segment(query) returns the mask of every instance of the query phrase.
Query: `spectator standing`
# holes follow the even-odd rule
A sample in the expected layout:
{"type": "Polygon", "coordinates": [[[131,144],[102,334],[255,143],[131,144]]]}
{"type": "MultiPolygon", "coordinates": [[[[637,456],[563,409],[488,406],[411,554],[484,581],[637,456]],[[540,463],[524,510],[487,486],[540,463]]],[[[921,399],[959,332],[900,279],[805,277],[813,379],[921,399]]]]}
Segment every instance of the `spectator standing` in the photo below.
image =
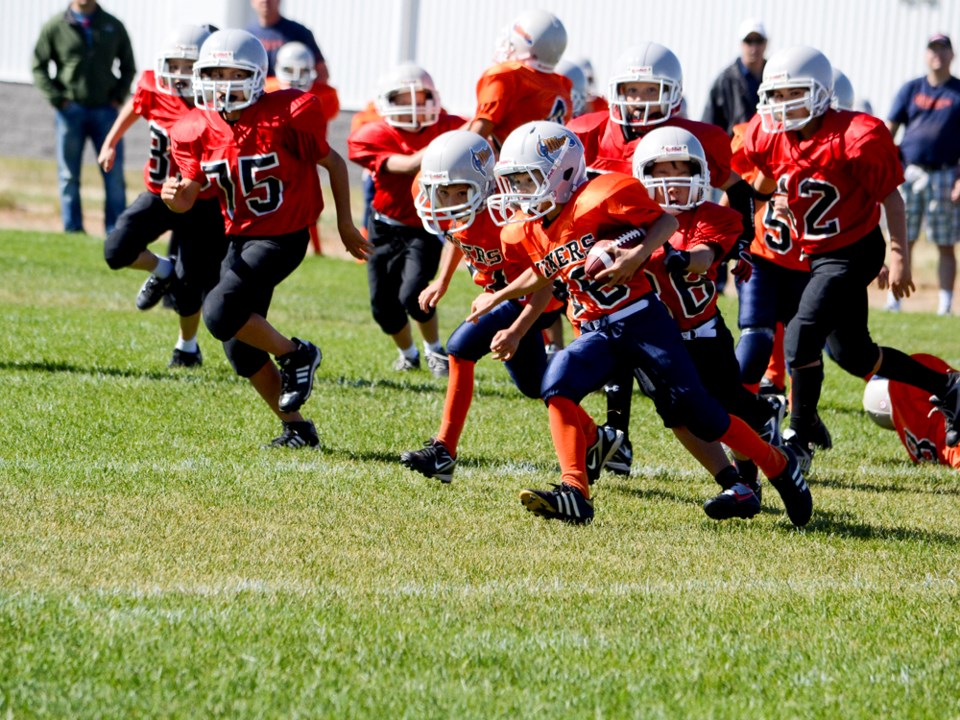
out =
{"type": "MultiPolygon", "coordinates": [[[[125,28],[118,19],[104,11],[95,0],[72,0],[68,8],[50,19],[43,27],[34,49],[33,82],[56,110],[57,156],[62,220],[66,232],[84,232],[80,195],[80,178],[83,149],[88,137],[99,151],[125,100],[136,72],[133,50],[125,28]],[[113,66],[119,60],[119,76],[114,73],[113,66]],[[50,63],[55,65],[54,75],[50,75],[50,63]]],[[[123,145],[118,143],[113,168],[108,172],[101,170],[105,187],[105,228],[108,235],[126,206],[123,170],[123,145]]]]}
{"type": "Polygon", "coordinates": [[[256,13],[258,19],[244,28],[260,40],[267,52],[268,58],[268,77],[275,77],[277,51],[287,42],[300,42],[307,46],[313,55],[316,65],[316,82],[328,83],[329,75],[325,60],[311,30],[301,24],[282,16],[280,12],[280,0],[251,0],[251,5],[256,13]]]}
{"type": "MultiPolygon", "coordinates": [[[[928,39],[926,52],[927,74],[904,84],[896,96],[886,124],[893,135],[903,126],[904,130],[899,146],[905,180],[900,189],[905,201],[907,217],[907,238],[911,252],[920,230],[921,222],[925,219],[926,235],[938,248],[939,301],[938,314],[945,315],[951,312],[956,271],[955,245],[960,237],[960,178],[957,171],[960,158],[960,79],[951,75],[950,68],[954,55],[951,39],[946,34],[935,34],[928,39]]],[[[890,295],[887,306],[889,310],[900,310],[900,301],[890,295]]]]}
{"type": "Polygon", "coordinates": [[[731,136],[735,125],[749,121],[755,115],[758,101],[758,91],[766,61],[767,33],[762,22],[755,19],[747,19],[741,23],[738,36],[741,41],[741,55],[716,78],[710,90],[706,107],[703,114],[702,121],[720,126],[731,136]]]}

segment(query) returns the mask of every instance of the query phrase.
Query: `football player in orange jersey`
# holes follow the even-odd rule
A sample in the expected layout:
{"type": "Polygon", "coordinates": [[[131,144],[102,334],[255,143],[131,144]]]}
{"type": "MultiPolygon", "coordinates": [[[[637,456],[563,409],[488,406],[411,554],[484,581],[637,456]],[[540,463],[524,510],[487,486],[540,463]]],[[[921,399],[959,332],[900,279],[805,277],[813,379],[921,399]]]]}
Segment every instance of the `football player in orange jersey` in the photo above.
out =
{"type": "MultiPolygon", "coordinates": [[[[882,427],[895,430],[912,461],[947,465],[960,471],[960,447],[947,445],[944,418],[923,390],[907,384],[875,376],[868,381],[864,394],[864,408],[875,422],[882,427]]],[[[926,354],[914,354],[913,358],[931,369],[943,372],[955,371],[947,363],[938,357],[926,354]]]]}
{"type": "MultiPolygon", "coordinates": [[[[485,208],[486,199],[493,187],[494,153],[488,142],[474,133],[459,130],[446,133],[433,140],[424,152],[418,183],[419,190],[415,203],[425,228],[434,234],[446,237],[439,276],[419,296],[424,309],[433,309],[444,295],[460,261],[466,258],[475,283],[488,293],[503,287],[525,270],[525,266],[506,260],[501,249],[499,228],[495,226],[485,208]]],[[[401,462],[413,470],[446,483],[450,482],[456,465],[458,444],[473,397],[475,364],[491,351],[496,359],[501,360],[520,391],[528,397],[539,398],[542,378],[547,365],[547,356],[538,332],[561,315],[562,305],[552,297],[552,287],[547,287],[523,301],[505,303],[476,323],[463,322],[447,340],[450,372],[440,428],[436,436],[427,441],[423,449],[402,453],[401,462]]]]}
{"type": "Polygon", "coordinates": [[[770,58],[765,67],[757,115],[750,122],[744,135],[745,158],[760,170],[754,185],[760,193],[778,193],[773,202],[776,219],[787,224],[810,263],[810,277],[803,291],[797,312],[787,326],[785,340],[786,358],[791,372],[791,420],[785,439],[808,468],[816,447],[830,446],[817,410],[823,381],[822,349],[827,343],[832,356],[845,371],[863,378],[874,374],[916,386],[938,399],[936,405],[946,420],[946,444],[952,447],[960,443],[960,373],[932,370],[893,347],[879,347],[869,336],[867,286],[881,272],[886,246],[879,222],[883,206],[891,239],[889,285],[896,298],[907,296],[914,290],[906,244],[904,202],[897,188],[903,181],[903,170],[889,131],[880,120],[866,114],[832,109],[833,69],[828,59],[814,48],[800,46],[782,50],[770,58]]]}
{"type": "Polygon", "coordinates": [[[536,122],[519,127],[505,142],[495,169],[498,190],[487,201],[497,223],[506,226],[501,236],[505,257],[528,264],[524,273],[502,290],[475,298],[469,320],[476,320],[505,300],[519,298],[561,280],[569,287],[571,316],[582,332],[569,346],[555,355],[544,376],[541,392],[548,408],[551,433],[561,468],[561,483],[553,490],[524,490],[519,497],[528,510],[542,517],[576,523],[590,522],[595,514],[588,484],[622,441],[622,432],[602,432],[588,454],[588,444],[599,436],[595,425],[578,405],[584,396],[600,388],[615,372],[634,371],[668,427],[684,426],[703,441],[719,441],[755,461],[781,495],[793,524],[806,525],[812,514],[812,499],[794,455],[764,442],[744,421],[730,415],[704,390],[675,323],[639,268],[678,228],[678,222],[651,199],[646,189],[633,177],[612,172],[587,182],[583,146],[571,131],[554,123],[536,122]],[[583,268],[590,249],[599,238],[629,242],[630,249],[619,248],[614,264],[591,280],[583,268]]]}
{"type": "MultiPolygon", "coordinates": [[[[704,147],[713,187],[725,191],[732,207],[742,214],[742,235],[725,259],[737,259],[734,276],[747,278],[751,269],[748,248],[753,235],[753,192],[749,184],[731,169],[730,140],[724,131],[716,126],[680,117],[680,110],[683,99],[683,74],[679,58],[668,48],[655,42],[645,42],[629,48],[621,54],[609,81],[608,110],[584,115],[571,121],[568,125],[584,145],[588,173],[595,175],[608,172],[631,173],[633,154],[638,144],[646,134],[658,127],[680,127],[692,133],[704,147]]],[[[607,388],[607,424],[628,434],[630,419],[633,383],[629,376],[613,378],[607,388]]],[[[632,447],[628,437],[610,463],[611,470],[620,474],[629,474],[632,461],[632,447]]]]}
{"type": "Polygon", "coordinates": [[[292,89],[264,95],[267,55],[260,41],[244,30],[225,30],[214,33],[204,42],[194,69],[195,108],[170,129],[173,153],[183,176],[166,180],[160,195],[175,213],[190,210],[206,183],[215,186],[230,243],[217,283],[203,302],[203,318],[212,335],[223,342],[225,351],[236,373],[247,378],[283,425],[283,432],[270,445],[295,448],[320,444],[314,425],[298,412],[310,395],[321,354],[314,344],[281,334],[266,318],[275,287],[298,267],[306,253],[310,226],[315,224],[324,205],[316,165],[324,167],[329,173],[340,236],[350,254],[363,258],[370,248],[352,223],[347,170],[344,160],[327,145],[325,120],[316,97],[292,89]]]}
{"type": "MultiPolygon", "coordinates": [[[[783,406],[777,398],[768,403],[742,385],[732,337],[717,306],[716,282],[718,267],[739,236],[743,227],[738,212],[709,201],[710,181],[705,152],[693,133],[678,127],[663,127],[652,130],[639,142],[633,157],[634,174],[654,197],[655,202],[678,219],[679,228],[663,246],[655,251],[643,270],[677,324],[704,387],[730,413],[741,418],[768,442],[779,445],[783,406]]],[[[741,458],[734,469],[719,443],[707,443],[692,435],[686,428],[673,428],[678,438],[712,475],[724,491],[703,506],[708,515],[716,519],[753,517],[760,509],[760,487],[755,464],[741,458]]]]}
{"type": "Polygon", "coordinates": [[[549,12],[531,9],[519,15],[504,31],[498,42],[494,65],[486,70],[478,81],[476,89],[477,109],[467,129],[487,138],[497,150],[506,138],[515,128],[530,121],[545,120],[564,123],[570,120],[573,108],[570,79],[553,72],[567,45],[567,33],[561,21],[549,12]]]}
{"type": "Polygon", "coordinates": [[[463,118],[449,114],[441,107],[440,96],[429,73],[415,63],[402,63],[380,77],[377,105],[381,120],[363,125],[348,137],[349,159],[370,171],[375,183],[371,217],[367,227],[368,237],[375,248],[367,263],[370,300],[373,317],[384,333],[391,336],[400,354],[392,367],[401,372],[420,369],[421,357],[413,338],[410,319],[416,323],[423,340],[426,363],[435,377],[448,375],[448,358],[439,337],[438,320],[434,309],[420,307],[419,296],[438,270],[442,242],[434,235],[423,228],[411,195],[411,184],[420,167],[421,155],[431,141],[443,133],[463,126],[463,118]]]}
{"type": "Polygon", "coordinates": [[[171,211],[160,197],[163,182],[177,173],[177,165],[171,156],[168,129],[194,106],[192,71],[202,43],[211,33],[209,26],[186,25],[178,28],[165,38],[154,70],[147,70],[141,75],[134,94],[120,111],[100,150],[98,161],[105,172],[109,172],[116,160],[116,145],[141,116],[149,122],[150,153],[144,168],[144,179],[147,189],[120,216],[104,242],[104,256],[109,267],[114,270],[126,267],[151,273],[138,294],[136,304],[140,310],[151,309],[169,292],[179,317],[180,332],[168,367],[194,367],[202,364],[202,354],[196,338],[200,322],[200,310],[204,293],[217,283],[220,262],[226,251],[226,240],[218,203],[212,193],[207,194],[187,213],[180,215],[171,211]],[[171,257],[159,257],[147,247],[166,231],[171,231],[171,257]]]}

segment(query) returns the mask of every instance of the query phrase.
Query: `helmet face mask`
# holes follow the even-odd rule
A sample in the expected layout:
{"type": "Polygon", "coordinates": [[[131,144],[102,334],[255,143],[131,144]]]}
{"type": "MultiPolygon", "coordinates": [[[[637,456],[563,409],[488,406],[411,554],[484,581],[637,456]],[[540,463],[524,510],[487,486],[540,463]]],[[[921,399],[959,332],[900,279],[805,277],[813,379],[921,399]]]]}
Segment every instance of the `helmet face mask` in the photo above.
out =
{"type": "Polygon", "coordinates": [[[439,121],[441,106],[440,96],[429,73],[413,63],[403,63],[382,77],[379,82],[380,89],[375,102],[377,111],[386,122],[393,127],[415,131],[434,125],[439,121]]]}
{"type": "Polygon", "coordinates": [[[652,42],[629,49],[618,59],[615,72],[608,84],[608,98],[610,118],[615,123],[630,127],[647,127],[661,123],[678,114],[682,103],[683,83],[682,71],[679,61],[673,52],[661,45],[652,42]]]}
{"type": "Polygon", "coordinates": [[[488,142],[480,136],[470,132],[457,130],[445,133],[434,140],[424,152],[418,184],[418,192],[414,203],[425,229],[435,235],[460,232],[470,227],[492,188],[494,159],[494,153],[488,142]]]}
{"type": "Polygon", "coordinates": [[[267,69],[267,54],[259,40],[245,31],[232,29],[214,32],[201,48],[199,60],[195,63],[193,81],[196,106],[201,109],[225,113],[231,113],[242,110],[258,101],[263,94],[267,69]]]}
{"type": "Polygon", "coordinates": [[[780,51],[768,61],[763,74],[763,80],[758,90],[759,100],[756,113],[761,116],[761,125],[764,132],[777,133],[799,130],[815,118],[825,113],[831,107],[833,88],[833,69],[826,57],[814,48],[796,47],[780,51]]]}
{"type": "Polygon", "coordinates": [[[522,126],[509,135],[501,149],[500,158],[493,170],[498,191],[487,200],[488,209],[494,222],[499,226],[536,220],[549,214],[559,205],[566,203],[576,189],[586,181],[586,175],[583,146],[574,134],[561,125],[539,120],[522,126]]]}
{"type": "Polygon", "coordinates": [[[310,90],[317,77],[316,64],[313,54],[303,43],[295,42],[290,42],[283,45],[277,52],[275,73],[278,80],[286,86],[304,91],[310,90]]]}
{"type": "Polygon", "coordinates": [[[652,199],[656,200],[657,189],[663,194],[659,205],[666,211],[673,214],[695,208],[708,199],[710,187],[710,178],[708,165],[702,145],[692,133],[679,127],[664,127],[652,131],[640,141],[634,153],[633,174],[646,188],[652,199]],[[689,190],[686,202],[670,201],[670,188],[689,190]],[[690,170],[685,174],[677,174],[674,169],[663,166],[657,167],[659,163],[686,163],[690,170]]]}

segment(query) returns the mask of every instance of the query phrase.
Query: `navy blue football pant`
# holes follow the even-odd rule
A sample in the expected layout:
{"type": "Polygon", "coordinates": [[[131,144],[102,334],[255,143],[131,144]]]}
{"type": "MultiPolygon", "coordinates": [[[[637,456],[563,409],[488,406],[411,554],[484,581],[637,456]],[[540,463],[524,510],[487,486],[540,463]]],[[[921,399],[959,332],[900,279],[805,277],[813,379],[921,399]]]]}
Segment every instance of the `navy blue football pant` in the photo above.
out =
{"type": "Polygon", "coordinates": [[[808,272],[784,268],[762,258],[754,258],[752,275],[747,283],[736,283],[739,296],[738,325],[741,332],[736,348],[742,383],[756,384],[761,381],[767,368],[773,347],[775,327],[778,322],[786,326],[796,313],[801,297],[810,277],[808,272]]]}
{"type": "MultiPolygon", "coordinates": [[[[465,321],[453,332],[447,342],[447,352],[449,356],[475,362],[490,353],[490,344],[495,334],[510,327],[523,311],[523,305],[515,300],[501,304],[474,323],[465,321]]],[[[523,394],[531,398],[539,398],[543,376],[547,366],[547,360],[541,332],[545,328],[551,326],[559,315],[560,310],[542,314],[521,340],[513,357],[504,364],[514,383],[523,394]]]]}
{"type": "Polygon", "coordinates": [[[601,388],[612,377],[634,372],[644,393],[651,398],[666,427],[686,427],[698,437],[709,442],[720,438],[729,428],[730,418],[719,402],[707,393],[703,386],[674,321],[655,293],[649,293],[639,302],[647,302],[645,308],[615,323],[605,323],[597,330],[587,329],[566,348],[558,352],[550,363],[544,376],[542,390],[544,400],[560,395],[579,404],[586,395],[601,388]]]}
{"type": "Polygon", "coordinates": [[[235,339],[236,334],[254,313],[266,318],[275,287],[299,266],[305,255],[309,240],[309,230],[305,228],[292,233],[265,238],[229,237],[230,243],[221,267],[219,282],[208,294],[203,303],[203,319],[210,333],[223,343],[226,356],[237,374],[242,377],[249,377],[257,373],[271,359],[268,353],[235,339]]]}

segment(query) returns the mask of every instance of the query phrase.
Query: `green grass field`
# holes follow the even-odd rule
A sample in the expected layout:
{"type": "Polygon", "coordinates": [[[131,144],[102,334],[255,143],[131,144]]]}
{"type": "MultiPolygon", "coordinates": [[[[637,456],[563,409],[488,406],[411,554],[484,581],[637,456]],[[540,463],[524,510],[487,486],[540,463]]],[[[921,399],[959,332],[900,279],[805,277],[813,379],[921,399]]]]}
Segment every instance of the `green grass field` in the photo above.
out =
{"type": "MultiPolygon", "coordinates": [[[[138,312],[132,304],[143,275],[107,270],[97,238],[6,231],[0,234],[0,701],[0,717],[667,718],[960,718],[960,477],[955,470],[911,466],[895,435],[872,426],[860,409],[862,383],[829,366],[821,413],[833,433],[836,449],[818,455],[811,479],[815,517],[803,531],[788,524],[776,493],[767,485],[763,512],[751,521],[711,522],[699,507],[716,487],[661,427],[649,401],[636,399],[632,434],[637,461],[631,478],[603,477],[596,487],[597,520],[587,528],[545,522],[523,511],[516,493],[557,480],[544,406],[521,397],[495,360],[479,363],[476,399],[460,447],[461,463],[449,487],[400,467],[396,457],[436,432],[445,386],[427,373],[399,376],[389,369],[395,354],[369,318],[364,267],[352,262],[310,256],[276,294],[270,317],[282,331],[318,342],[325,354],[306,413],[317,422],[322,450],[281,451],[260,449],[280,428],[249,386],[234,376],[210,335],[200,333],[207,364],[197,372],[165,369],[177,330],[172,312],[138,312]]],[[[874,313],[872,329],[878,341],[960,362],[956,318],[874,313]]],[[[441,307],[445,335],[465,313],[474,292],[464,274],[441,307]]],[[[597,417],[605,403],[594,395],[584,405],[597,417]]],[[[736,308],[724,299],[729,324],[736,308]]]]}

